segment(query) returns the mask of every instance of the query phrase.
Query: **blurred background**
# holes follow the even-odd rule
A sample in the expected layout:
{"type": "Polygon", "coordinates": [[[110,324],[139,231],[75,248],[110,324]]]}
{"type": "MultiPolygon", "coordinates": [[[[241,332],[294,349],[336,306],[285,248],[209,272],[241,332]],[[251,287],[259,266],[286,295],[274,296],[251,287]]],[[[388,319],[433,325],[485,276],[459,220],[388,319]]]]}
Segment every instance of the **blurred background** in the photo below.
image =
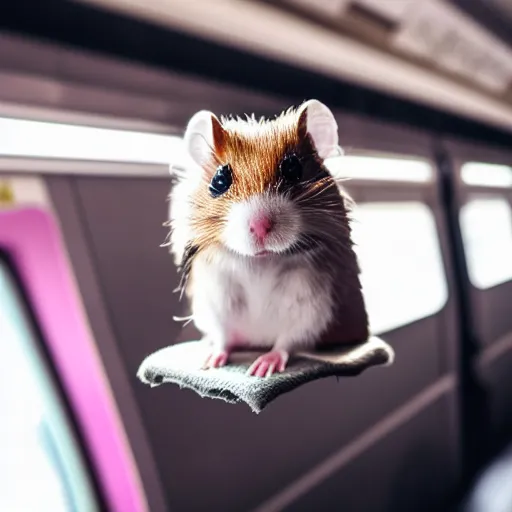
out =
{"type": "Polygon", "coordinates": [[[512,342],[512,2],[505,0],[19,0],[0,4],[0,436],[0,511],[230,512],[329,511],[381,512],[469,510],[491,512],[512,510],[512,342]],[[279,398],[257,417],[245,406],[204,399],[172,385],[150,389],[137,380],[136,371],[145,356],[178,340],[180,325],[172,320],[184,310],[173,291],[179,279],[165,247],[170,162],[179,167],[184,158],[182,135],[189,117],[202,108],[220,114],[272,115],[312,97],[332,108],[346,155],[328,160],[330,170],[349,179],[345,185],[358,204],[353,226],[372,331],[394,347],[397,359],[391,368],[373,368],[357,378],[319,380],[279,398]]]}

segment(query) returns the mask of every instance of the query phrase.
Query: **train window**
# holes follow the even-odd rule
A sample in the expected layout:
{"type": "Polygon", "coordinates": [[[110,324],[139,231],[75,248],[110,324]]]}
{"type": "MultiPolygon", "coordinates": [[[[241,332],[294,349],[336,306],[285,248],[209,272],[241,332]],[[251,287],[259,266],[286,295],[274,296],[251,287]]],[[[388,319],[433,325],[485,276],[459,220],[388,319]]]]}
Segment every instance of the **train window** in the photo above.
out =
{"type": "Polygon", "coordinates": [[[461,177],[464,183],[475,186],[500,187],[512,187],[512,167],[501,165],[481,163],[469,162],[462,166],[461,171],[461,177]]]}
{"type": "Polygon", "coordinates": [[[444,306],[448,296],[441,251],[434,218],[429,206],[419,202],[380,202],[359,204],[354,213],[352,222],[353,236],[361,268],[361,279],[372,331],[376,334],[396,328],[436,313],[444,306]]]}
{"type": "Polygon", "coordinates": [[[470,200],[461,208],[460,217],[461,229],[464,243],[470,280],[475,287],[482,289],[489,288],[512,279],[512,211],[509,203],[505,198],[495,197],[497,198],[475,199],[470,200]]]}
{"type": "Polygon", "coordinates": [[[79,448],[58,393],[40,355],[21,295],[5,261],[0,257],[0,408],[3,417],[0,423],[0,511],[34,511],[38,510],[90,512],[101,510],[96,502],[92,484],[79,448]]]}
{"type": "Polygon", "coordinates": [[[0,118],[0,155],[24,157],[34,157],[112,162],[123,162],[168,165],[178,154],[179,162],[183,161],[183,138],[169,135],[102,128],[18,119],[0,118]]]}
{"type": "Polygon", "coordinates": [[[349,178],[371,180],[411,182],[419,183],[432,181],[434,175],[432,166],[427,161],[395,157],[391,158],[381,157],[367,156],[345,155],[345,156],[331,158],[326,161],[326,165],[332,174],[341,178],[349,178]]]}

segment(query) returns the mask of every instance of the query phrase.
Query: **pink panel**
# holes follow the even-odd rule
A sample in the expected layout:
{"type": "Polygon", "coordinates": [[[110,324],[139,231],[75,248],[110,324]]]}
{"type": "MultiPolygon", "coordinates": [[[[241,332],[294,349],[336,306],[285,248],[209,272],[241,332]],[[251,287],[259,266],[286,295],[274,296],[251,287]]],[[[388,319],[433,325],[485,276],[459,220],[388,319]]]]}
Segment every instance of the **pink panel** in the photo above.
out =
{"type": "Polygon", "coordinates": [[[0,247],[12,257],[20,274],[52,358],[81,428],[111,512],[142,512],[148,509],[125,433],[87,322],[57,224],[49,212],[33,208],[25,208],[16,210],[0,211],[0,247]]]}

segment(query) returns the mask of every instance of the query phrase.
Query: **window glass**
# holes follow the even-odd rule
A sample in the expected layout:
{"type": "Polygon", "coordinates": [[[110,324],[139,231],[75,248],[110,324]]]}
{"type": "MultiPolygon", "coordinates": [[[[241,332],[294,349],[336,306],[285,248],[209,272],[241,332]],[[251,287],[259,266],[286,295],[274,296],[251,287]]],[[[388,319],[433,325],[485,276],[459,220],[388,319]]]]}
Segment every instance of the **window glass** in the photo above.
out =
{"type": "Polygon", "coordinates": [[[94,512],[99,510],[88,475],[70,424],[65,414],[60,397],[40,356],[35,338],[19,292],[4,260],[0,258],[0,408],[2,415],[0,426],[0,511],[11,511],[94,512]]]}
{"type": "Polygon", "coordinates": [[[182,162],[184,158],[184,144],[182,138],[169,135],[102,128],[18,119],[0,118],[0,155],[9,156],[83,160],[92,161],[143,163],[168,165],[172,161],[182,162]]]}
{"type": "Polygon", "coordinates": [[[512,167],[501,165],[481,163],[470,162],[463,165],[461,171],[462,180],[468,185],[498,187],[512,187],[512,167]]]}
{"type": "Polygon", "coordinates": [[[361,279],[372,332],[376,334],[396,328],[436,313],[444,306],[448,295],[441,252],[434,218],[430,209],[421,202],[375,202],[358,204],[354,212],[352,225],[354,242],[361,268],[361,279]]]}
{"type": "Polygon", "coordinates": [[[340,178],[346,178],[372,180],[412,182],[430,182],[433,178],[433,170],[431,165],[426,161],[415,159],[346,155],[348,156],[339,156],[330,158],[326,160],[326,165],[332,174],[340,178]]]}
{"type": "Polygon", "coordinates": [[[486,199],[474,199],[467,202],[461,209],[460,216],[461,230],[465,247],[469,276],[473,285],[481,289],[489,288],[512,279],[512,213],[510,205],[505,199],[497,197],[486,199]]]}
{"type": "MultiPolygon", "coordinates": [[[[170,165],[179,168],[189,165],[190,160],[185,150],[183,137],[164,134],[113,129],[0,117],[0,156],[61,159],[76,160],[170,165]]],[[[327,159],[326,164],[332,173],[343,178],[415,182],[427,182],[432,180],[433,176],[432,166],[426,161],[415,159],[350,155],[327,159]]]]}

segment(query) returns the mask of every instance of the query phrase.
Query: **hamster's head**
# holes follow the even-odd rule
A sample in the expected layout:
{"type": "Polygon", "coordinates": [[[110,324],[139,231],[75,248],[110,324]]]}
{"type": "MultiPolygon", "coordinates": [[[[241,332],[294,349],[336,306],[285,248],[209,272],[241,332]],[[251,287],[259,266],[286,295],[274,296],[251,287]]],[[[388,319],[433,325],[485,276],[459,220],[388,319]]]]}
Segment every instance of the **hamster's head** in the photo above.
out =
{"type": "Polygon", "coordinates": [[[172,244],[178,261],[185,248],[193,245],[196,249],[215,248],[249,258],[257,258],[310,252],[334,237],[329,228],[345,211],[336,183],[323,164],[325,159],[339,152],[337,124],[331,111],[317,100],[310,100],[296,109],[291,109],[272,120],[250,118],[246,120],[217,118],[212,112],[200,111],[191,118],[187,127],[184,140],[191,164],[180,177],[171,197],[172,244]]]}

